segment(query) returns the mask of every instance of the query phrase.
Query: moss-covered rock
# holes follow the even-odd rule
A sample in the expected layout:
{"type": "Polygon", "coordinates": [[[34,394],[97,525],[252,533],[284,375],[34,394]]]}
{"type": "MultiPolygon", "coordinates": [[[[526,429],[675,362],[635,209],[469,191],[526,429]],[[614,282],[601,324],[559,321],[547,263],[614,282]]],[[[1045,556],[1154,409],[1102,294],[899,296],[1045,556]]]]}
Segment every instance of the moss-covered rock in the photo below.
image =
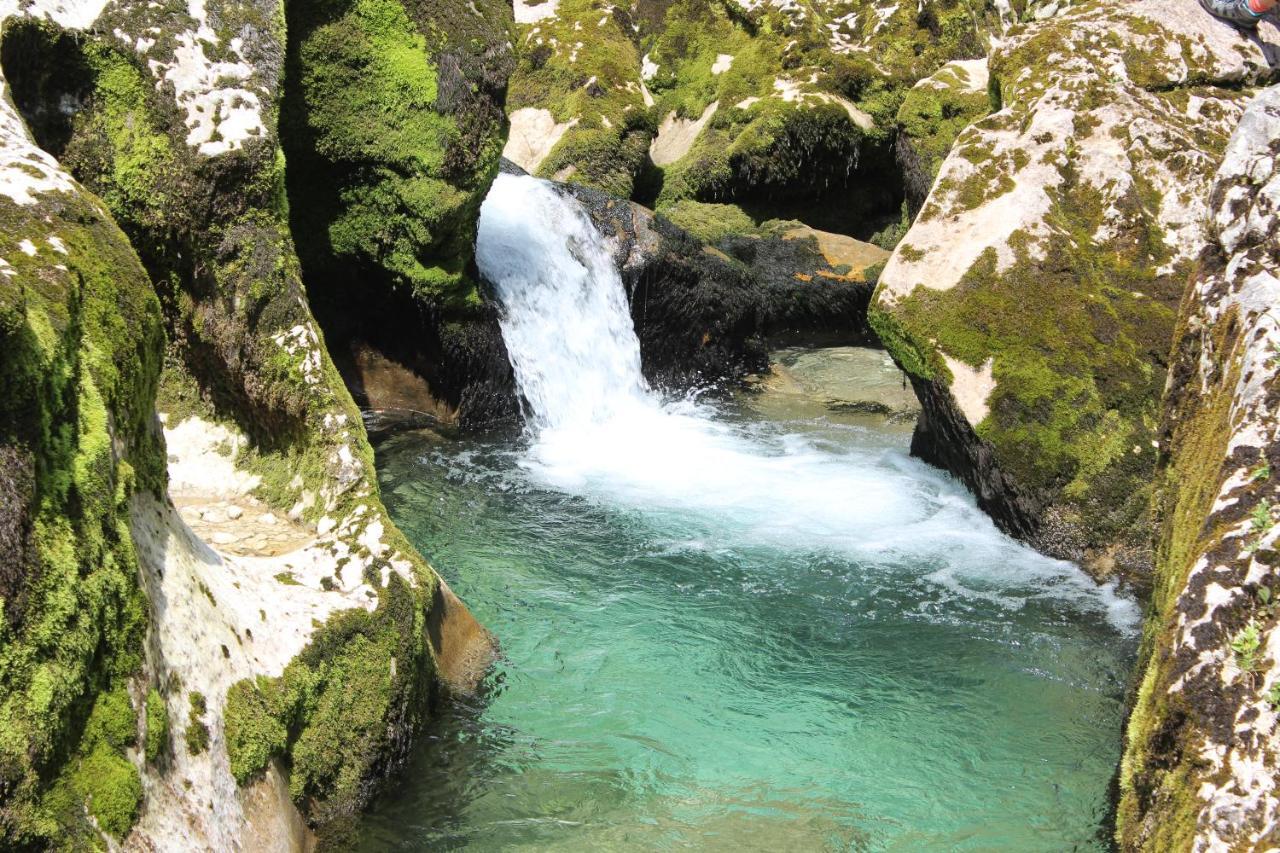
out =
{"type": "Polygon", "coordinates": [[[506,392],[508,370],[495,317],[478,295],[472,255],[479,207],[496,171],[506,135],[506,80],[512,66],[510,6],[502,0],[487,0],[471,5],[440,1],[403,3],[398,0],[312,0],[287,5],[289,39],[282,116],[284,146],[290,162],[291,219],[313,306],[349,380],[355,378],[347,355],[354,349],[373,349],[408,367],[428,382],[432,394],[464,421],[489,421],[514,416],[514,396],[506,392]]]}
{"type": "Polygon", "coordinates": [[[1280,387],[1280,327],[1276,322],[1280,283],[1275,274],[1280,257],[1276,215],[1269,198],[1280,183],[1275,163],[1280,150],[1280,89],[1269,88],[1252,101],[1230,143],[1212,191],[1209,211],[1214,242],[1188,293],[1179,318],[1159,439],[1162,459],[1157,478],[1157,506],[1161,522],[1152,599],[1143,637],[1138,696],[1127,727],[1127,743],[1120,776],[1118,840],[1124,850],[1265,849],[1276,845],[1280,800],[1274,786],[1280,763],[1280,656],[1276,655],[1277,612],[1277,477],[1280,449],[1276,441],[1276,402],[1280,387]]]}
{"type": "Polygon", "coordinates": [[[1004,107],[960,133],[921,212],[881,276],[871,320],[926,402],[912,450],[962,476],[1001,525],[1055,555],[1080,560],[1101,576],[1116,570],[1143,577],[1150,567],[1150,487],[1156,456],[1153,443],[1170,337],[1187,276],[1204,245],[1205,201],[1212,172],[1242,106],[1241,87],[1270,73],[1263,52],[1189,2],[1162,0],[1136,7],[1077,6],[1066,15],[1013,31],[989,59],[1004,107]]]}
{"type": "MultiPolygon", "coordinates": [[[[371,449],[309,306],[291,232],[284,160],[277,131],[286,55],[284,6],[266,1],[181,7],[122,2],[37,24],[6,20],[0,57],[34,141],[6,100],[2,102],[0,213],[14,245],[0,246],[5,400],[0,406],[0,493],[23,496],[18,509],[0,511],[0,536],[23,547],[0,564],[7,621],[0,664],[3,838],[37,845],[82,843],[85,807],[110,834],[132,830],[136,844],[167,848],[305,844],[280,796],[252,792],[288,782],[243,757],[233,683],[281,674],[316,635],[306,665],[329,673],[291,715],[288,742],[268,751],[297,782],[297,806],[318,830],[358,811],[403,757],[432,700],[448,688],[467,689],[482,675],[491,641],[390,522],[378,496],[371,449]],[[288,518],[304,540],[282,560],[238,558],[199,542],[164,498],[165,452],[155,420],[161,361],[165,376],[159,406],[169,428],[169,459],[185,489],[204,472],[288,518]],[[110,727],[82,727],[98,695],[132,680],[134,735],[125,745],[110,727]],[[364,672],[336,665],[358,653],[363,666],[399,673],[381,698],[346,717],[328,711],[364,672]],[[322,628],[388,611],[391,599],[404,617],[384,625],[374,648],[357,632],[322,628]],[[319,760],[299,745],[337,742],[352,718],[378,736],[319,760]],[[100,202],[83,191],[67,172],[102,196],[100,202]]],[[[352,59],[408,75],[410,84],[379,91],[411,111],[424,86],[435,92],[435,110],[454,122],[395,165],[439,169],[466,196],[451,213],[428,204],[405,215],[449,244],[456,223],[462,246],[500,148],[501,103],[482,109],[489,81],[465,76],[487,61],[502,63],[506,44],[480,39],[494,27],[454,4],[414,8],[414,31],[401,28],[405,11],[361,5],[352,59]],[[444,48],[446,32],[463,40],[444,48]]],[[[341,139],[390,158],[382,133],[358,137],[345,125],[326,152],[344,158],[341,139]]],[[[421,117],[412,130],[442,129],[421,117]]]]}
{"type": "Polygon", "coordinates": [[[958,135],[973,122],[991,112],[993,107],[985,58],[976,60],[958,60],[949,63],[908,90],[897,113],[896,157],[903,174],[909,215],[913,218],[922,206],[945,159],[958,135]]]}
{"type": "Polygon", "coordinates": [[[139,718],[123,685],[142,670],[149,609],[138,583],[138,561],[128,528],[130,499],[138,491],[158,493],[164,485],[164,454],[152,407],[164,344],[160,308],[143,266],[100,202],[78,185],[35,145],[10,102],[0,76],[0,296],[0,491],[0,523],[7,545],[0,594],[0,847],[34,848],[97,837],[88,815],[109,835],[121,839],[133,825],[140,806],[141,782],[127,754],[135,743],[139,718]]]}
{"type": "Polygon", "coordinates": [[[300,178],[291,185],[305,262],[339,262],[364,279],[362,288],[405,285],[426,301],[475,302],[474,280],[467,274],[479,205],[495,173],[505,136],[503,105],[510,56],[507,5],[497,0],[486,0],[475,7],[446,2],[402,3],[398,0],[317,0],[289,5],[288,99],[283,113],[288,151],[300,178]],[[324,173],[324,182],[301,178],[324,173]]]}
{"type": "Polygon", "coordinates": [[[664,208],[682,200],[749,203],[774,216],[827,217],[808,224],[849,233],[871,233],[897,217],[901,196],[891,163],[896,113],[909,87],[952,59],[982,57],[986,30],[999,27],[999,15],[985,7],[958,0],[881,7],[869,2],[748,3],[729,0],[642,1],[627,8],[585,0],[563,0],[545,4],[517,3],[519,65],[511,83],[512,134],[505,154],[533,174],[586,185],[664,208]]]}

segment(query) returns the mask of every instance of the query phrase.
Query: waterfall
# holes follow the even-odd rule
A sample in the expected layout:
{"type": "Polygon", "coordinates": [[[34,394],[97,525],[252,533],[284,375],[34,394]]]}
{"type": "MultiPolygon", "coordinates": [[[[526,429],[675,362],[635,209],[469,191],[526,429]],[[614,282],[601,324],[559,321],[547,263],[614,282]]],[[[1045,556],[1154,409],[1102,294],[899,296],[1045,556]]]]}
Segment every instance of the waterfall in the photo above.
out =
{"type": "Polygon", "coordinates": [[[608,421],[630,408],[651,404],[650,393],[641,371],[639,344],[633,329],[623,286],[607,246],[579,203],[533,177],[500,175],[485,203],[479,229],[477,260],[481,271],[495,289],[503,309],[502,330],[518,384],[535,428],[550,429],[608,421]]]}
{"type": "Polygon", "coordinates": [[[576,200],[539,179],[503,175],[497,179],[481,210],[476,257],[501,306],[501,327],[521,395],[526,400],[530,441],[518,463],[536,485],[584,497],[598,505],[667,519],[676,527],[698,518],[708,532],[704,541],[684,544],[694,547],[744,546],[839,555],[888,573],[920,575],[958,595],[1017,608],[1028,594],[1066,597],[1103,611],[1120,627],[1131,630],[1139,621],[1136,606],[1107,587],[1098,587],[1073,564],[1044,557],[1001,534],[962,488],[948,476],[906,456],[897,441],[852,427],[832,436],[787,431],[786,425],[739,423],[690,400],[665,401],[646,384],[624,289],[606,241],[576,200]]]}

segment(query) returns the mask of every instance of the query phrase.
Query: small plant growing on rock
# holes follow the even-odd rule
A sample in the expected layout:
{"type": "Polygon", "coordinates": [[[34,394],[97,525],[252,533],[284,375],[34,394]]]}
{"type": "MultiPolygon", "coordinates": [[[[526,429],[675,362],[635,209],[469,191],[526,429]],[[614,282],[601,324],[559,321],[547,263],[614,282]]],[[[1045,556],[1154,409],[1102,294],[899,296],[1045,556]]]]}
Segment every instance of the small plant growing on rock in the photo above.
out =
{"type": "Polygon", "coordinates": [[[1254,538],[1246,547],[1245,552],[1251,554],[1259,548],[1262,540],[1274,526],[1272,514],[1272,506],[1269,500],[1264,497],[1255,507],[1250,517],[1251,529],[1254,538]]]}
{"type": "Polygon", "coordinates": [[[1258,654],[1261,646],[1261,632],[1257,620],[1251,620],[1231,641],[1231,647],[1234,653],[1237,666],[1251,677],[1258,669],[1261,662],[1258,654]]]}
{"type": "Polygon", "coordinates": [[[1264,532],[1270,529],[1272,525],[1272,508],[1269,500],[1264,498],[1254,509],[1251,518],[1252,527],[1255,532],[1264,532]]]}
{"type": "Polygon", "coordinates": [[[1260,603],[1260,611],[1269,618],[1274,617],[1280,604],[1277,602],[1275,594],[1271,588],[1264,586],[1259,588],[1256,595],[1260,603]]]}
{"type": "Polygon", "coordinates": [[[1268,480],[1271,474],[1271,470],[1268,462],[1262,462],[1253,469],[1250,473],[1250,480],[1255,482],[1268,480]]]}
{"type": "Polygon", "coordinates": [[[1271,686],[1267,694],[1267,700],[1273,709],[1280,708],[1280,681],[1271,686]]]}
{"type": "Polygon", "coordinates": [[[151,688],[147,693],[145,716],[146,725],[145,746],[145,754],[147,761],[154,763],[159,759],[168,743],[169,719],[164,699],[157,689],[151,688]]]}

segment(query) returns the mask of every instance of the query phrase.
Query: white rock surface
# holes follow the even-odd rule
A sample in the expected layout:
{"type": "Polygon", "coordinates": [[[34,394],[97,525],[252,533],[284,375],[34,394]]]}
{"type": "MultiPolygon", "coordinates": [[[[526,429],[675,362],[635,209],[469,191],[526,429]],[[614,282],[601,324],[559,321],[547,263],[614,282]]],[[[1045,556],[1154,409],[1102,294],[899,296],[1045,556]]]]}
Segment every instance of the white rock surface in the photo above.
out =
{"type": "MultiPolygon", "coordinates": [[[[1280,720],[1268,694],[1280,685],[1280,630],[1256,591],[1260,585],[1280,591],[1266,553],[1280,545],[1280,529],[1273,506],[1280,506],[1280,471],[1260,475],[1280,440],[1280,423],[1272,400],[1280,383],[1280,209],[1280,167],[1280,88],[1271,87],[1252,101],[1228,147],[1212,193],[1212,227],[1226,265],[1200,277],[1187,304],[1187,336],[1199,353],[1172,414],[1175,425],[1206,417],[1225,435],[1223,445],[1206,444],[1198,433],[1188,434],[1185,447],[1175,430],[1173,454],[1221,453],[1216,494],[1194,560],[1168,620],[1169,652],[1156,657],[1146,689],[1199,696],[1206,706],[1194,707],[1178,734],[1190,785],[1199,797],[1196,850],[1268,849],[1280,819],[1280,720]],[[1232,644],[1249,623],[1260,631],[1259,669],[1244,673],[1232,644]],[[1234,718],[1229,728],[1220,726],[1224,711],[1234,718]],[[1256,518],[1270,519],[1259,529],[1256,518]]],[[[1172,816],[1157,811],[1144,817],[1144,830],[1151,831],[1172,816]]],[[[1175,581],[1187,567],[1171,564],[1161,567],[1175,581]]]]}
{"type": "Polygon", "coordinates": [[[530,173],[534,173],[568,130],[579,123],[576,118],[558,124],[548,109],[528,107],[516,110],[510,115],[510,129],[508,139],[502,155],[530,173]]]}
{"type": "Polygon", "coordinates": [[[719,102],[711,102],[697,119],[678,118],[675,112],[671,112],[664,118],[650,147],[650,156],[654,164],[660,167],[675,163],[689,152],[704,128],[709,122],[719,106],[719,102]]]}

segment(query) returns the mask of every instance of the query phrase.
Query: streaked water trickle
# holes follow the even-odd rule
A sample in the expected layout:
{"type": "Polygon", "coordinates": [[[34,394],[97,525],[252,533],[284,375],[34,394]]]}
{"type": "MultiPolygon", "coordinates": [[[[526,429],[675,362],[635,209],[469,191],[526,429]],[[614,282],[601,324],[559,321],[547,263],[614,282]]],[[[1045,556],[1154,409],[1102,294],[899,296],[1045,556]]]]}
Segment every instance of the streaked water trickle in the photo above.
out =
{"type": "Polygon", "coordinates": [[[1099,849],[1109,781],[1119,754],[1122,699],[1138,617],[1133,603],[1091,583],[1075,566],[1037,555],[1000,534],[953,481],[905,456],[902,432],[817,421],[775,422],[686,400],[665,400],[645,386],[623,292],[600,237],[576,205],[534,179],[502,177],[481,215],[479,260],[505,307],[504,334],[530,415],[523,438],[456,441],[406,434],[380,451],[384,495],[398,522],[502,641],[505,654],[485,700],[439,721],[399,790],[383,797],[362,828],[368,847],[511,849],[743,849],[1042,850],[1099,849]]]}

